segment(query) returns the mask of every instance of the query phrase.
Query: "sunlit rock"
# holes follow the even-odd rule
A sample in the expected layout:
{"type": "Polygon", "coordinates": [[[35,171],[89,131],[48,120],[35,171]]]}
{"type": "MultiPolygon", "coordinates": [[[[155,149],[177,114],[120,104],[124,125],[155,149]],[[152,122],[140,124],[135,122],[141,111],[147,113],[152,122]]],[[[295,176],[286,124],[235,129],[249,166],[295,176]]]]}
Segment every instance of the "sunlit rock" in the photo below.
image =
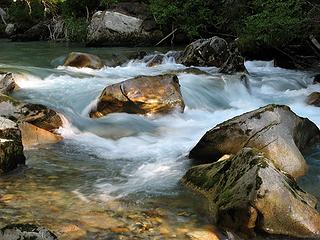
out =
{"type": "Polygon", "coordinates": [[[8,172],[14,169],[19,165],[23,165],[25,162],[25,157],[23,153],[23,147],[21,139],[21,133],[17,125],[12,121],[6,118],[0,117],[0,174],[8,172]]]}
{"type": "Polygon", "coordinates": [[[58,239],[56,235],[51,232],[47,229],[31,224],[13,224],[5,227],[0,230],[0,239],[7,240],[18,240],[16,239],[23,240],[29,240],[33,239],[42,240],[54,240],[58,239]]]}
{"type": "Polygon", "coordinates": [[[54,110],[50,109],[43,105],[37,104],[26,103],[18,101],[12,98],[5,95],[0,95],[0,116],[10,119],[18,124],[22,132],[23,142],[26,148],[39,144],[43,144],[54,143],[62,139],[61,137],[54,133],[58,129],[63,126],[63,122],[61,116],[56,112],[54,110]]]}
{"type": "Polygon", "coordinates": [[[158,76],[142,76],[127,80],[123,82],[111,85],[105,88],[99,98],[96,105],[91,110],[89,114],[91,118],[98,118],[114,112],[123,112],[136,114],[159,113],[167,113],[176,110],[183,112],[184,110],[184,102],[180,90],[179,79],[174,75],[162,75],[158,76]]]}
{"type": "Polygon", "coordinates": [[[25,149],[31,148],[38,145],[51,144],[57,143],[58,142],[62,140],[61,136],[35,126],[35,125],[25,122],[18,125],[21,132],[22,138],[22,142],[25,149]]]}
{"type": "Polygon", "coordinates": [[[319,142],[320,132],[317,126],[308,119],[299,117],[291,111],[289,107],[281,105],[269,105],[233,118],[218,125],[205,134],[194,148],[190,151],[190,158],[201,160],[205,162],[212,162],[216,161],[225,154],[235,154],[244,147],[254,147],[265,153],[268,158],[272,160],[275,166],[279,169],[286,172],[296,178],[305,174],[307,170],[307,165],[301,153],[305,148],[312,146],[312,143],[319,142]]]}
{"type": "Polygon", "coordinates": [[[212,66],[220,68],[220,72],[224,73],[245,72],[244,59],[235,47],[231,47],[224,39],[217,37],[213,37],[208,39],[200,39],[193,42],[186,47],[184,51],[180,57],[178,57],[177,62],[183,64],[187,66],[212,66]]]}
{"type": "Polygon", "coordinates": [[[64,62],[64,66],[69,66],[73,67],[82,68],[87,67],[85,68],[99,69],[103,68],[105,65],[103,61],[97,56],[92,54],[76,52],[71,52],[67,57],[64,62]]]}
{"type": "Polygon", "coordinates": [[[192,189],[204,195],[209,200],[209,212],[212,218],[221,226],[233,229],[239,232],[243,232],[251,235],[256,230],[261,230],[271,234],[285,235],[295,237],[301,237],[320,238],[320,215],[316,209],[317,199],[300,189],[293,178],[276,168],[273,164],[273,160],[255,149],[249,148],[245,148],[229,160],[221,161],[211,164],[206,164],[193,167],[189,170],[183,178],[183,183],[192,189]]]}
{"type": "Polygon", "coordinates": [[[306,103],[310,105],[314,105],[315,106],[320,107],[320,92],[314,92],[309,95],[308,96],[306,100],[306,103]]]}
{"type": "Polygon", "coordinates": [[[220,239],[217,235],[217,234],[211,231],[207,230],[197,230],[190,232],[186,234],[188,238],[188,239],[195,240],[220,240],[220,239]]]}

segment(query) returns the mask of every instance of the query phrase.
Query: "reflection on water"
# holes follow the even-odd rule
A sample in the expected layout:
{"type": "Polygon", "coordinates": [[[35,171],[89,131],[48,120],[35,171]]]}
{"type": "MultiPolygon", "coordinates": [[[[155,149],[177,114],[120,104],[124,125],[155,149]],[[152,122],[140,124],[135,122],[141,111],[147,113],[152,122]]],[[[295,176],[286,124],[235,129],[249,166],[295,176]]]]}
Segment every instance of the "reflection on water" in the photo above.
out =
{"type": "MultiPolygon", "coordinates": [[[[118,48],[84,49],[78,46],[67,48],[60,44],[48,49],[48,43],[11,43],[1,42],[5,50],[0,56],[0,69],[23,73],[22,77],[17,81],[21,88],[14,97],[27,101],[44,104],[63,113],[66,118],[65,126],[60,131],[65,140],[57,145],[26,151],[28,167],[0,179],[0,227],[9,223],[24,222],[40,224],[53,230],[63,239],[185,239],[185,234],[195,229],[208,229],[218,231],[209,225],[210,217],[207,213],[205,203],[180,185],[179,180],[190,166],[187,157],[189,151],[206,131],[219,123],[232,117],[270,103],[288,104],[298,115],[309,118],[320,126],[319,108],[304,104],[305,97],[312,92],[320,90],[320,85],[312,85],[312,73],[288,70],[273,67],[272,62],[246,62],[250,75],[251,95],[239,79],[238,75],[220,75],[215,68],[200,68],[208,74],[197,75],[180,72],[186,68],[168,59],[161,65],[149,69],[144,63],[131,62],[122,66],[98,70],[55,67],[61,62],[62,56],[73,50],[95,53],[104,58],[111,58],[112,54],[125,55],[139,50],[134,48],[118,48]],[[185,113],[174,113],[164,116],[143,116],[120,113],[112,114],[97,120],[89,119],[88,114],[91,104],[106,86],[139,75],[156,75],[174,71],[178,72],[182,92],[186,105],[185,113]]],[[[320,179],[320,146],[311,149],[306,158],[310,166],[309,174],[300,180],[300,186],[320,198],[320,191],[316,184],[320,179]]]]}

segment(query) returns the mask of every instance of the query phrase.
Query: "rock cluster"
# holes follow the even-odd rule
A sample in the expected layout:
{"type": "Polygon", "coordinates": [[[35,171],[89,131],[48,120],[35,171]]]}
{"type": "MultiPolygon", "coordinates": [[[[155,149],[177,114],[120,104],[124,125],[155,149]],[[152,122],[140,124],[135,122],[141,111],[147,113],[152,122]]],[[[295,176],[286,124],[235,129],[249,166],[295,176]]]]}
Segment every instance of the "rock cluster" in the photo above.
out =
{"type": "Polygon", "coordinates": [[[307,165],[301,152],[320,141],[320,131],[316,125],[309,120],[298,116],[291,111],[289,107],[280,105],[269,105],[257,110],[243,114],[218,125],[206,133],[195,147],[190,151],[190,157],[208,163],[192,167],[185,175],[182,180],[185,185],[198,192],[207,198],[210,208],[210,213],[216,223],[223,227],[232,228],[237,231],[251,235],[256,231],[263,231],[270,234],[284,235],[302,238],[320,238],[320,214],[316,209],[317,199],[298,187],[295,178],[302,176],[306,173],[307,165]],[[222,158],[226,154],[230,155],[222,158]]]}

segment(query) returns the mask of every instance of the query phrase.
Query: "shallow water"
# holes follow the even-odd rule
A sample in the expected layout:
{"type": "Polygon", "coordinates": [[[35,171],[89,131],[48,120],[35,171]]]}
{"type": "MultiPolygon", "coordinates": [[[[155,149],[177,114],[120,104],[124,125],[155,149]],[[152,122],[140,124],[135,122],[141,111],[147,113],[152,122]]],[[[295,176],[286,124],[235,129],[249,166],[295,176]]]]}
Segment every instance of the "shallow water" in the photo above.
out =
{"type": "MultiPolygon", "coordinates": [[[[245,62],[250,75],[251,95],[236,75],[230,76],[218,74],[216,68],[201,68],[208,75],[198,75],[182,73],[178,74],[186,107],[184,114],[174,113],[164,116],[141,116],[122,113],[112,114],[94,121],[88,117],[88,110],[96,98],[106,86],[140,75],[154,75],[184,69],[183,65],[176,64],[172,59],[166,59],[164,63],[149,69],[144,63],[132,62],[117,67],[98,70],[70,68],[58,66],[69,51],[83,51],[97,54],[106,59],[110,59],[114,53],[122,57],[142,49],[130,48],[83,48],[79,46],[66,46],[62,44],[36,43],[10,43],[1,41],[0,69],[23,73],[25,77],[17,81],[21,89],[14,94],[16,98],[35,103],[42,103],[62,113],[66,118],[64,126],[59,132],[64,136],[64,141],[54,145],[26,151],[28,167],[0,180],[0,226],[10,223],[21,222],[34,222],[51,228],[63,239],[141,239],[185,239],[185,233],[193,229],[206,228],[210,220],[206,215],[205,208],[194,195],[186,190],[179,184],[179,180],[189,168],[188,153],[206,131],[222,121],[270,103],[286,104],[300,116],[307,117],[320,126],[319,108],[305,105],[304,100],[311,92],[320,91],[320,85],[312,85],[313,73],[289,70],[273,67],[272,62],[245,62]],[[157,213],[149,214],[148,210],[157,208],[157,213]],[[122,228],[119,234],[113,228],[118,226],[122,228]],[[130,230],[125,232],[124,227],[130,230]],[[144,227],[144,223],[150,227],[144,227]]],[[[310,166],[309,174],[300,180],[300,185],[320,199],[320,145],[309,151],[306,156],[310,166]]],[[[156,49],[161,52],[169,49],[156,49]]]]}

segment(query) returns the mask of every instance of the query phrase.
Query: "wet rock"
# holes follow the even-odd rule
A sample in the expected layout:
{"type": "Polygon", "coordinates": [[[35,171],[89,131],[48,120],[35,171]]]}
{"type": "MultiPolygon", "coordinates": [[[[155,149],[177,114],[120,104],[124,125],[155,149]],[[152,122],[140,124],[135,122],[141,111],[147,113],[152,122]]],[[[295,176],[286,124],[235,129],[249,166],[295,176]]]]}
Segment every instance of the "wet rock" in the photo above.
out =
{"type": "Polygon", "coordinates": [[[55,235],[47,229],[31,224],[13,224],[5,227],[0,230],[0,239],[9,240],[17,240],[15,239],[24,240],[32,240],[30,239],[39,240],[54,240],[58,239],[56,235],[55,235]]]}
{"type": "Polygon", "coordinates": [[[221,226],[233,229],[239,232],[243,232],[250,235],[255,230],[261,230],[270,234],[285,235],[294,237],[311,238],[320,238],[320,215],[315,208],[317,199],[300,189],[293,178],[278,169],[273,165],[273,161],[264,154],[255,149],[249,148],[244,148],[229,160],[192,167],[183,178],[183,183],[202,194],[209,200],[209,211],[215,222],[221,226]]]}
{"type": "Polygon", "coordinates": [[[127,80],[123,82],[111,85],[105,88],[97,101],[97,104],[91,110],[89,114],[91,118],[98,118],[114,112],[123,112],[136,114],[159,113],[167,113],[176,110],[183,112],[185,105],[180,90],[179,79],[174,75],[160,75],[158,76],[142,76],[127,80]]]}
{"type": "Polygon", "coordinates": [[[267,157],[272,160],[275,166],[281,170],[286,172],[296,178],[305,174],[307,170],[307,165],[301,153],[304,149],[319,141],[320,132],[316,125],[308,119],[299,117],[291,111],[289,107],[281,105],[269,105],[228,120],[218,125],[206,133],[191,151],[189,157],[195,159],[206,162],[210,161],[212,162],[216,161],[225,154],[235,154],[244,147],[253,147],[259,149],[266,154],[267,157]]]}
{"type": "Polygon", "coordinates": [[[153,56],[151,60],[148,61],[147,66],[148,67],[153,67],[159,65],[163,62],[164,58],[164,55],[158,54],[154,56],[153,56]]]}
{"type": "Polygon", "coordinates": [[[155,43],[162,38],[162,33],[158,30],[154,30],[154,28],[149,25],[144,26],[142,18],[126,15],[126,14],[114,11],[97,11],[92,17],[91,23],[88,28],[87,43],[88,46],[126,46],[147,45],[151,43],[155,43]]]}
{"type": "Polygon", "coordinates": [[[37,143],[42,144],[49,143],[53,143],[63,138],[53,133],[63,125],[62,119],[58,113],[53,110],[48,108],[44,105],[27,103],[23,103],[5,95],[0,95],[0,116],[10,119],[18,124],[23,134],[23,142],[27,148],[36,144],[37,143]]]}
{"type": "Polygon", "coordinates": [[[25,157],[23,153],[23,147],[21,139],[21,134],[19,129],[17,125],[12,121],[6,118],[0,117],[0,174],[8,172],[14,169],[19,165],[25,164],[25,157]]]}
{"type": "Polygon", "coordinates": [[[11,35],[15,34],[17,28],[15,24],[10,23],[8,24],[7,25],[5,29],[5,32],[7,36],[11,36],[11,35]]]}
{"type": "Polygon", "coordinates": [[[193,231],[186,234],[189,239],[194,240],[217,240],[221,239],[213,232],[208,230],[195,230],[197,231],[193,231]]]}
{"type": "Polygon", "coordinates": [[[176,61],[187,66],[212,66],[220,68],[220,72],[224,73],[245,72],[244,59],[240,54],[236,47],[230,46],[224,39],[218,37],[214,37],[207,39],[200,39],[192,43],[187,46],[182,54],[176,61]]]}
{"type": "Polygon", "coordinates": [[[170,74],[179,74],[184,73],[198,75],[210,75],[209,73],[199,69],[200,68],[192,67],[188,67],[188,68],[176,70],[170,71],[170,74]]]}
{"type": "Polygon", "coordinates": [[[64,62],[64,66],[68,66],[80,68],[87,67],[85,68],[99,69],[103,68],[105,66],[103,61],[97,56],[91,54],[85,53],[75,52],[71,52],[65,60],[64,62]]]}
{"type": "Polygon", "coordinates": [[[38,145],[53,144],[58,142],[62,140],[63,138],[59,135],[53,133],[43,129],[35,126],[35,125],[25,122],[18,125],[21,132],[22,138],[22,142],[25,149],[31,148],[38,145]]]}
{"type": "Polygon", "coordinates": [[[17,86],[14,80],[13,74],[11,73],[7,73],[2,75],[0,73],[0,94],[4,94],[7,95],[13,92],[14,90],[17,86]]]}
{"type": "Polygon", "coordinates": [[[309,95],[308,96],[306,100],[306,103],[310,105],[314,105],[315,106],[320,107],[320,92],[314,92],[309,95]]]}
{"type": "Polygon", "coordinates": [[[313,83],[315,84],[320,83],[320,74],[318,74],[314,76],[313,83]]]}

